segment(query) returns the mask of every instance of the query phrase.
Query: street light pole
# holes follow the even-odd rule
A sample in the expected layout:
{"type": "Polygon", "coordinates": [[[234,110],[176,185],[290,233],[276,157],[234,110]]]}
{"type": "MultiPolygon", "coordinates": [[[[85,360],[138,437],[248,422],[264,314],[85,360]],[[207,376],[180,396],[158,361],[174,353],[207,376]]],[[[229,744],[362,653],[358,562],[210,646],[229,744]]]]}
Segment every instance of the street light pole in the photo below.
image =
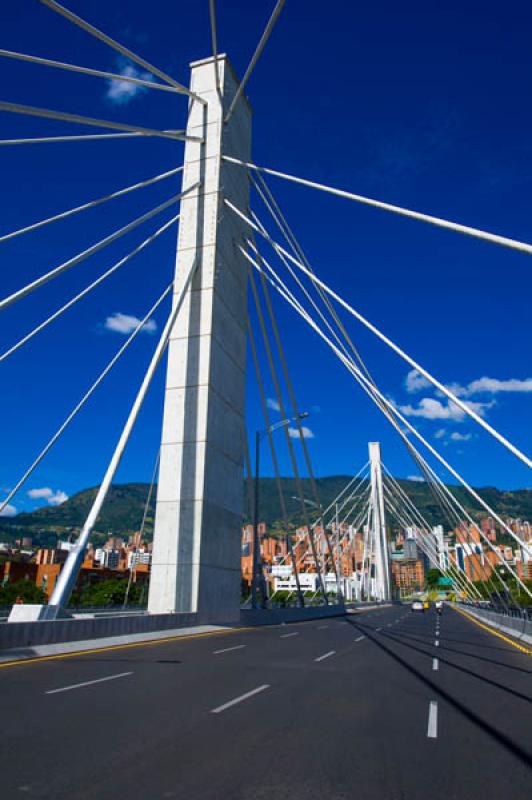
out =
{"type": "Polygon", "coordinates": [[[337,597],[337,602],[341,603],[343,599],[343,594],[341,584],[341,572],[342,568],[341,547],[341,535],[339,521],[339,508],[337,500],[335,503],[335,516],[336,538],[336,557],[337,589],[336,593],[337,597]]]}
{"type": "Polygon", "coordinates": [[[252,588],[252,608],[257,608],[257,597],[259,585],[259,560],[260,562],[260,568],[262,571],[262,560],[260,556],[259,523],[259,482],[260,460],[260,432],[256,430],[255,445],[255,469],[254,492],[253,536],[253,565],[252,588]]]}

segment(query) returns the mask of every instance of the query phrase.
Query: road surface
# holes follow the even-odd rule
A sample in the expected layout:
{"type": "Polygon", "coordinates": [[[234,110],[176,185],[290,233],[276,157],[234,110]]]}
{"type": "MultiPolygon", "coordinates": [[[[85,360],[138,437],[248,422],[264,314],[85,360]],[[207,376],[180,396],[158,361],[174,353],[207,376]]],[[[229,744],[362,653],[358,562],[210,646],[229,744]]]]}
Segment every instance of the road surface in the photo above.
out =
{"type": "Polygon", "coordinates": [[[0,683],[3,732],[0,762],[0,795],[3,799],[23,797],[108,800],[169,798],[241,800],[283,798],[291,800],[450,800],[529,799],[532,785],[531,754],[532,731],[530,657],[448,607],[439,619],[434,610],[413,614],[407,606],[395,606],[341,618],[253,629],[90,653],[85,655],[0,668],[0,683]]]}

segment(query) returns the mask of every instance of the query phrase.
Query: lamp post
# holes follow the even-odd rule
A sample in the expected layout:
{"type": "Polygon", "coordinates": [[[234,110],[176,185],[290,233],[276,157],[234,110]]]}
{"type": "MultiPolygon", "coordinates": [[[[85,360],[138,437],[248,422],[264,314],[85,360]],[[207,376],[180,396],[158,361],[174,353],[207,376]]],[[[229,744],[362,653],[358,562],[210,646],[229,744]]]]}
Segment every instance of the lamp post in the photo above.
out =
{"type": "Polygon", "coordinates": [[[255,438],[255,468],[254,491],[253,536],[253,564],[252,587],[252,608],[257,608],[257,596],[260,589],[261,599],[260,607],[264,608],[266,604],[266,594],[264,582],[264,577],[262,569],[262,560],[260,550],[259,523],[259,489],[260,467],[260,443],[263,438],[270,435],[276,430],[286,426],[295,421],[303,419],[309,416],[309,412],[299,412],[296,417],[284,419],[271,425],[266,429],[261,431],[257,430],[255,438]]]}

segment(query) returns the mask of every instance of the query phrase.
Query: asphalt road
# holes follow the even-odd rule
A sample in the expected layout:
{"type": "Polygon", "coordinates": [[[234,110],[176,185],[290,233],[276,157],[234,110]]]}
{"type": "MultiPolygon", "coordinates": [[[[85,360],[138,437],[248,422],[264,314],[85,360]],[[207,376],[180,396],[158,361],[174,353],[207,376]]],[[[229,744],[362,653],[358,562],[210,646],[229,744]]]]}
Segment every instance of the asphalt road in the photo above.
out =
{"type": "Polygon", "coordinates": [[[3,799],[24,797],[110,800],[168,798],[243,800],[281,798],[293,800],[451,800],[530,799],[532,777],[531,659],[527,656],[449,608],[439,619],[434,611],[413,614],[405,605],[341,618],[233,632],[0,668],[2,724],[0,766],[0,795],[3,799]]]}

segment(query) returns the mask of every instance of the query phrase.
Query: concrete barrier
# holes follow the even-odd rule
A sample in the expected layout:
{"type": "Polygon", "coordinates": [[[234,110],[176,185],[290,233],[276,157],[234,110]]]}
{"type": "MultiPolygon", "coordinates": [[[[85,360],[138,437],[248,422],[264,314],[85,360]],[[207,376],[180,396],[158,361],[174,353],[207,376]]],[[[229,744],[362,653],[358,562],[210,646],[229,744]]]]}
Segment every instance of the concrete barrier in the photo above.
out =
{"type": "Polygon", "coordinates": [[[338,616],[343,616],[346,612],[345,606],[341,604],[339,605],[332,605],[301,608],[255,609],[243,609],[241,612],[241,623],[245,625],[259,625],[278,624],[338,616]]]}
{"type": "MultiPolygon", "coordinates": [[[[142,641],[144,636],[148,639],[161,637],[154,635],[166,632],[172,636],[176,631],[199,626],[209,626],[212,622],[195,613],[169,614],[127,614],[114,616],[78,618],[24,622],[0,622],[0,661],[9,658],[10,654],[28,657],[39,655],[34,649],[52,645],[55,653],[61,652],[61,645],[65,645],[65,650],[72,650],[72,643],[80,644],[90,641],[92,646],[98,647],[98,640],[105,641],[106,647],[110,643],[123,644],[129,641],[142,641]]],[[[240,625],[249,626],[288,623],[342,615],[347,612],[342,604],[307,608],[251,609],[242,610],[240,625]]],[[[233,628],[239,626],[232,623],[216,623],[222,627],[233,628]]]]}
{"type": "Polygon", "coordinates": [[[16,648],[30,648],[37,645],[54,644],[66,642],[90,640],[102,638],[127,636],[133,634],[168,630],[202,624],[196,613],[180,614],[135,615],[83,618],[27,622],[0,623],[0,651],[16,648]]]}
{"type": "Polygon", "coordinates": [[[467,605],[463,607],[464,613],[465,612],[496,629],[509,635],[517,640],[528,644],[532,644],[532,622],[523,618],[506,615],[491,610],[472,607],[467,605]]]}

